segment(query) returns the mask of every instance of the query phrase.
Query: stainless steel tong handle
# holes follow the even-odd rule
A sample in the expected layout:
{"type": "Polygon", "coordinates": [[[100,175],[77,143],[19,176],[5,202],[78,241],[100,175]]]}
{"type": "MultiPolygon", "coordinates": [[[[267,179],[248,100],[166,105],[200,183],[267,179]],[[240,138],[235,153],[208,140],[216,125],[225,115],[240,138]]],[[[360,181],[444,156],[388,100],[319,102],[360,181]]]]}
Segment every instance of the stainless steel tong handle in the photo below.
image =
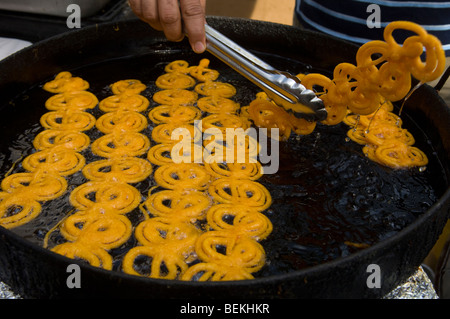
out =
{"type": "Polygon", "coordinates": [[[276,103],[297,116],[311,118],[317,120],[325,120],[327,113],[322,102],[312,91],[305,88],[297,77],[285,72],[277,70],[237,44],[213,28],[208,25],[205,25],[207,44],[207,50],[259,87],[276,103]]]}

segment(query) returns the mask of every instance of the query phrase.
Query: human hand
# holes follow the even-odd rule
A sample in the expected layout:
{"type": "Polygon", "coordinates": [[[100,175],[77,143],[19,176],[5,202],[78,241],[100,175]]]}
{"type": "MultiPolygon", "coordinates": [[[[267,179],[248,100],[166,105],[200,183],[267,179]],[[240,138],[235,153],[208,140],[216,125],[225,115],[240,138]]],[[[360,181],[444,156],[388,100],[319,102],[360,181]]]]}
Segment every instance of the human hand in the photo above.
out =
{"type": "Polygon", "coordinates": [[[206,47],[206,41],[204,23],[205,25],[205,12],[206,0],[128,0],[129,5],[135,14],[142,20],[146,22],[153,28],[160,31],[163,31],[166,37],[170,41],[180,41],[184,38],[185,34],[188,36],[191,47],[197,53],[201,53],[205,51],[206,47]]]}

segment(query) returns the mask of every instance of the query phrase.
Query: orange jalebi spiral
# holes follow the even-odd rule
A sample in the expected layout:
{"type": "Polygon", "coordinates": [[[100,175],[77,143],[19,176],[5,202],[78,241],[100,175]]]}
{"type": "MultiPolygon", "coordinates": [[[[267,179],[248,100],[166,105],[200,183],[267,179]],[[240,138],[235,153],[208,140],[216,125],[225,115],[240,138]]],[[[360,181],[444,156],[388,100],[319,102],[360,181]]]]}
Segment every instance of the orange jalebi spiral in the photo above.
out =
{"type": "Polygon", "coordinates": [[[36,200],[31,197],[18,195],[19,196],[11,196],[11,194],[6,192],[0,192],[0,218],[1,226],[7,228],[14,228],[25,224],[37,217],[41,212],[41,204],[36,200]]]}
{"type": "Polygon", "coordinates": [[[150,142],[148,138],[144,135],[139,133],[133,132],[126,132],[124,133],[118,133],[120,134],[113,133],[105,135],[99,138],[92,143],[91,148],[93,153],[102,157],[111,158],[127,156],[138,156],[142,155],[146,153],[150,147],[150,142]]]}
{"type": "Polygon", "coordinates": [[[201,165],[193,163],[180,163],[176,164],[170,164],[161,166],[155,170],[154,176],[156,183],[167,189],[180,190],[206,190],[209,185],[211,179],[209,174],[201,165]]]}
{"type": "Polygon", "coordinates": [[[120,112],[111,112],[103,115],[97,119],[96,124],[97,129],[101,132],[107,134],[115,132],[139,132],[147,128],[148,123],[146,117],[139,113],[131,111],[122,111],[120,112]]]}
{"type": "Polygon", "coordinates": [[[200,231],[193,225],[186,223],[167,223],[157,218],[152,218],[138,224],[134,235],[142,246],[133,247],[123,258],[122,268],[126,273],[147,276],[152,278],[175,279],[188,268],[187,262],[193,257],[196,238],[200,235],[200,231]],[[141,271],[136,266],[136,260],[143,256],[151,260],[150,271],[147,272],[141,271]]]}
{"type": "Polygon", "coordinates": [[[125,214],[135,209],[139,205],[141,198],[140,192],[134,187],[128,184],[120,182],[113,183],[108,181],[102,181],[98,182],[88,182],[81,185],[74,189],[70,195],[70,204],[79,210],[91,210],[95,209],[99,211],[106,210],[113,210],[119,214],[125,214]]]}
{"type": "Polygon", "coordinates": [[[51,97],[45,102],[45,106],[48,110],[55,111],[68,110],[66,109],[81,111],[94,108],[99,102],[95,95],[87,91],[68,91],[63,93],[55,95],[51,97]]]}
{"type": "Polygon", "coordinates": [[[171,62],[166,65],[164,70],[168,73],[175,72],[184,74],[188,74],[190,69],[189,67],[189,63],[187,61],[181,60],[176,60],[171,62]]]}
{"type": "Polygon", "coordinates": [[[188,75],[180,73],[174,72],[170,73],[167,73],[162,75],[158,77],[155,83],[155,84],[158,88],[165,89],[187,89],[194,86],[196,82],[195,79],[188,75]]]}
{"type": "Polygon", "coordinates": [[[121,80],[114,83],[110,86],[112,91],[114,95],[137,95],[139,94],[146,89],[146,85],[141,82],[141,81],[134,79],[128,79],[126,80],[121,80]]]}
{"type": "Polygon", "coordinates": [[[213,114],[218,113],[235,114],[239,110],[240,106],[238,103],[230,99],[214,95],[200,98],[197,102],[198,108],[204,112],[211,113],[213,114]]]}
{"type": "Polygon", "coordinates": [[[200,110],[197,108],[192,106],[168,105],[161,105],[154,108],[150,111],[148,115],[151,121],[156,124],[169,123],[176,123],[180,124],[185,123],[192,123],[196,120],[200,119],[202,115],[200,110]]]}
{"type": "Polygon", "coordinates": [[[413,135],[407,130],[401,127],[402,123],[401,119],[395,114],[389,111],[390,106],[388,103],[386,107],[381,107],[372,114],[365,116],[348,115],[343,121],[352,128],[346,133],[349,138],[359,144],[364,145],[363,152],[369,159],[382,165],[397,169],[400,168],[409,168],[417,166],[423,166],[427,164],[428,160],[425,154],[417,148],[412,146],[415,142],[413,135]],[[392,149],[398,146],[398,150],[392,149]]]}
{"type": "Polygon", "coordinates": [[[106,98],[100,101],[99,108],[104,112],[112,112],[120,110],[122,111],[126,111],[143,112],[148,108],[149,104],[149,100],[145,97],[141,95],[129,95],[123,94],[121,95],[113,95],[106,98]]]}
{"type": "Polygon", "coordinates": [[[231,129],[242,128],[245,130],[251,125],[240,117],[232,114],[221,113],[219,114],[212,114],[207,116],[202,119],[202,130],[205,131],[209,129],[216,128],[220,130],[224,136],[227,132],[227,129],[231,129]]]}
{"type": "Polygon", "coordinates": [[[168,90],[157,91],[153,96],[153,100],[158,103],[164,105],[192,105],[197,99],[198,93],[183,89],[166,89],[168,90]]]}
{"type": "Polygon", "coordinates": [[[73,150],[61,148],[59,151],[49,149],[39,152],[34,153],[24,159],[22,163],[23,168],[30,172],[34,172],[40,170],[45,173],[56,174],[62,176],[69,176],[81,170],[85,165],[85,158],[79,153],[73,150]]]}
{"type": "Polygon", "coordinates": [[[236,163],[240,164],[245,163],[257,163],[257,157],[260,150],[260,146],[256,139],[248,134],[247,132],[241,129],[228,128],[224,135],[222,132],[218,132],[204,140],[204,163],[221,163],[225,162],[231,164],[236,163]]]}
{"type": "Polygon", "coordinates": [[[42,126],[47,129],[61,130],[80,131],[85,131],[91,129],[95,124],[96,120],[94,116],[86,112],[82,112],[76,111],[72,112],[60,111],[51,111],[53,112],[48,112],[41,117],[40,121],[42,126]]]}
{"type": "Polygon", "coordinates": [[[208,226],[213,230],[225,230],[238,236],[247,236],[259,240],[265,239],[272,231],[273,226],[269,219],[263,214],[249,207],[243,207],[230,204],[218,204],[220,205],[215,205],[210,208],[207,213],[207,220],[208,226]]]}
{"type": "Polygon", "coordinates": [[[131,235],[132,231],[132,225],[128,218],[122,215],[110,211],[103,213],[92,212],[88,210],[84,211],[80,211],[66,218],[60,228],[61,234],[68,240],[89,246],[98,247],[107,250],[119,247],[125,243],[131,235]]]}
{"type": "Polygon", "coordinates": [[[211,163],[205,163],[205,168],[210,174],[212,176],[216,178],[226,178],[241,179],[256,180],[260,178],[263,174],[263,170],[262,166],[259,162],[253,163],[220,163],[215,162],[211,163]]]}
{"type": "Polygon", "coordinates": [[[145,207],[152,216],[173,220],[177,222],[187,222],[194,223],[199,220],[204,220],[206,216],[206,211],[212,204],[210,197],[206,193],[197,191],[175,190],[162,190],[150,195],[144,203],[145,207]]]}
{"type": "Polygon", "coordinates": [[[144,180],[149,177],[153,170],[151,164],[147,161],[143,159],[135,157],[117,157],[119,158],[114,158],[96,161],[88,164],[83,168],[83,175],[88,179],[92,181],[105,181],[129,183],[136,183],[144,180]]]}
{"type": "Polygon", "coordinates": [[[165,164],[182,163],[203,163],[203,146],[193,143],[185,144],[166,143],[154,145],[148,152],[147,158],[152,164],[160,166],[165,164]]]}
{"type": "Polygon", "coordinates": [[[219,82],[213,81],[209,81],[207,82],[201,83],[196,85],[195,88],[195,92],[202,95],[207,96],[215,96],[225,98],[230,98],[234,96],[236,94],[236,90],[234,86],[228,83],[219,82]]]}
{"type": "Polygon", "coordinates": [[[208,59],[203,59],[199,62],[198,66],[194,66],[189,69],[189,74],[196,79],[201,82],[211,82],[216,80],[219,76],[219,71],[208,68],[209,66],[210,60],[208,59]]]}
{"type": "Polygon", "coordinates": [[[206,263],[215,263],[228,266],[232,269],[239,268],[249,273],[253,273],[259,270],[263,267],[265,260],[265,253],[263,247],[255,240],[249,237],[243,236],[237,236],[227,231],[210,231],[201,235],[199,239],[197,240],[195,250],[199,258],[206,263]]]}
{"type": "Polygon", "coordinates": [[[85,149],[90,145],[90,138],[85,134],[77,131],[57,130],[45,130],[38,134],[33,141],[33,145],[35,149],[40,150],[45,150],[55,148],[75,151],[80,152],[85,149]]]}
{"type": "Polygon", "coordinates": [[[20,196],[21,197],[28,197],[38,201],[46,201],[54,199],[62,195],[65,191],[67,187],[67,182],[65,178],[54,174],[42,173],[18,173],[10,175],[3,179],[1,186],[4,192],[20,196]]]}
{"type": "Polygon", "coordinates": [[[376,148],[370,145],[364,147],[363,152],[372,160],[387,166],[394,168],[401,168],[420,167],[425,166],[428,162],[426,155],[418,148],[408,145],[404,142],[393,139],[394,140],[389,140],[376,148]]]}
{"type": "Polygon", "coordinates": [[[258,98],[250,103],[248,110],[250,117],[257,126],[270,129],[271,128],[279,128],[279,135],[282,140],[287,140],[290,136],[292,131],[296,132],[297,134],[304,135],[310,134],[314,129],[317,123],[308,121],[304,119],[300,119],[291,114],[287,113],[284,109],[265,99],[258,98]]]}
{"type": "Polygon", "coordinates": [[[219,203],[241,205],[254,208],[259,211],[262,211],[266,209],[271,205],[272,199],[268,190],[262,185],[256,182],[248,180],[240,180],[229,178],[222,178],[212,182],[208,189],[209,193],[215,201],[219,203]]]}
{"type": "Polygon", "coordinates": [[[162,143],[167,144],[176,143],[189,140],[193,143],[198,141],[201,137],[201,133],[194,125],[185,123],[166,123],[156,126],[153,130],[151,136],[154,141],[158,143],[162,143]]]}
{"type": "Polygon", "coordinates": [[[112,270],[112,257],[103,249],[99,247],[92,245],[85,245],[85,243],[75,242],[67,242],[52,248],[52,251],[59,254],[72,259],[79,259],[87,261],[90,265],[103,268],[107,270],[112,270]]]}

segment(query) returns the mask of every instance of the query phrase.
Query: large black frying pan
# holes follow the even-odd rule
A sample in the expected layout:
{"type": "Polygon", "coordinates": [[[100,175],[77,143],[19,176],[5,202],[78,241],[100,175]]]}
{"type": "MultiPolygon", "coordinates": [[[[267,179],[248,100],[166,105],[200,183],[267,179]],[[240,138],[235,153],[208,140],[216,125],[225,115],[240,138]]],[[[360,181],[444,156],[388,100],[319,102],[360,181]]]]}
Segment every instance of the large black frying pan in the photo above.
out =
{"type": "MultiPolygon", "coordinates": [[[[382,199],[364,204],[367,220],[354,225],[339,221],[340,216],[322,216],[320,209],[303,214],[302,205],[289,205],[293,197],[307,200],[304,193],[314,189],[319,197],[308,200],[317,203],[326,202],[327,195],[338,197],[337,191],[345,192],[347,185],[326,189],[325,185],[334,185],[334,179],[348,174],[338,169],[351,157],[364,162],[363,171],[368,169],[390,175],[390,170],[382,168],[362,157],[358,146],[337,163],[335,158],[323,159],[321,166],[312,162],[310,172],[301,171],[301,165],[308,163],[308,149],[321,142],[319,137],[332,136],[344,132],[342,128],[326,128],[299,141],[295,140],[280,147],[282,157],[291,154],[290,162],[282,162],[279,175],[269,176],[264,180],[276,200],[268,213],[274,218],[274,240],[267,242],[267,252],[272,261],[265,273],[253,280],[229,282],[190,282],[159,280],[127,275],[118,271],[106,271],[81,263],[81,288],[68,288],[66,281],[70,274],[67,270],[68,265],[77,262],[52,253],[36,242],[63,215],[55,208],[53,224],[39,225],[30,233],[0,229],[0,278],[22,296],[44,298],[79,297],[200,298],[333,298],[337,297],[376,298],[383,296],[416,271],[438,238],[448,217],[450,201],[449,181],[450,175],[450,110],[432,87],[422,85],[406,103],[403,120],[415,127],[418,136],[426,134],[428,142],[419,142],[433,156],[424,174],[431,174],[434,198],[432,204],[423,204],[421,200],[401,214],[383,218],[376,213],[385,214],[382,199]],[[368,246],[360,249],[336,243],[336,238],[319,249],[308,250],[308,244],[321,246],[319,235],[325,237],[338,233],[357,243],[365,240],[362,230],[376,222],[378,216],[384,221],[367,233],[374,236],[368,246]],[[315,263],[302,263],[302,257],[325,251],[329,247],[335,247],[337,252],[334,258],[324,258],[315,263]],[[378,265],[381,272],[381,288],[369,287],[367,283],[372,263],[378,265]],[[324,221],[331,219],[328,229],[321,229],[315,219],[324,221]],[[310,242],[301,244],[296,240],[303,235],[310,238],[310,242]],[[324,174],[332,165],[339,174],[324,174]],[[279,230],[288,230],[288,236],[280,237],[279,230]],[[306,226],[311,217],[314,223],[306,226]],[[288,172],[295,167],[296,173],[288,172]]],[[[32,134],[40,115],[44,113],[44,100],[50,96],[39,87],[60,71],[68,70],[90,82],[93,90],[102,98],[109,94],[105,87],[117,80],[129,78],[154,79],[161,74],[163,64],[181,58],[197,63],[201,57],[210,57],[213,67],[220,70],[223,79],[239,86],[245,91],[239,95],[242,104],[248,103],[258,90],[210,55],[197,56],[190,51],[186,41],[179,43],[168,43],[163,36],[138,20],[108,23],[67,33],[36,44],[0,62],[0,126],[3,169],[21,156],[10,149],[20,149],[20,143],[28,144],[32,134]]],[[[241,19],[211,17],[208,21],[212,26],[242,45],[258,54],[276,67],[295,72],[314,70],[329,72],[341,61],[353,63],[357,47],[340,40],[282,25],[241,19]]],[[[348,149],[350,144],[341,139],[334,142],[334,149],[348,149]]],[[[350,185],[361,171],[349,166],[355,177],[347,176],[350,185]]],[[[421,192],[400,195],[410,199],[420,198],[421,192]]],[[[349,223],[358,218],[357,214],[344,220],[349,223]]],[[[351,212],[352,202],[347,207],[351,212]]]]}

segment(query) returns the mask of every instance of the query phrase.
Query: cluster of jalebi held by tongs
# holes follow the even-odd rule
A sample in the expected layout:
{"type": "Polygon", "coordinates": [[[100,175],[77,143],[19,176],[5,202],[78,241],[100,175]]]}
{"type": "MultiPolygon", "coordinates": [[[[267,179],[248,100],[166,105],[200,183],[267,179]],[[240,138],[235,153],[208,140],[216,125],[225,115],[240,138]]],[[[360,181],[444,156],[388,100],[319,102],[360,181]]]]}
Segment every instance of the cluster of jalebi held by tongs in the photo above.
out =
{"type": "MultiPolygon", "coordinates": [[[[396,21],[387,25],[384,31],[384,41],[371,41],[361,46],[356,55],[356,64],[342,63],[336,66],[332,78],[319,73],[299,74],[302,84],[307,88],[315,91],[323,101],[328,112],[328,116],[322,123],[328,125],[336,125],[343,121],[352,127],[348,134],[351,139],[364,145],[364,153],[372,160],[389,167],[398,168],[421,167],[428,163],[427,155],[414,146],[414,137],[406,130],[401,127],[402,122],[398,116],[392,113],[393,109],[392,103],[404,99],[412,89],[412,77],[419,81],[419,84],[435,80],[443,73],[445,66],[445,53],[439,40],[415,23],[404,21],[396,21]],[[397,29],[412,33],[403,43],[398,43],[393,34],[397,29]]],[[[283,138],[288,139],[292,131],[298,134],[306,134],[307,130],[299,131],[291,115],[269,101],[262,94],[261,98],[252,102],[248,111],[256,125],[266,127],[278,127],[283,138]]],[[[314,123],[310,123],[311,132],[314,128],[314,123]]]]}

